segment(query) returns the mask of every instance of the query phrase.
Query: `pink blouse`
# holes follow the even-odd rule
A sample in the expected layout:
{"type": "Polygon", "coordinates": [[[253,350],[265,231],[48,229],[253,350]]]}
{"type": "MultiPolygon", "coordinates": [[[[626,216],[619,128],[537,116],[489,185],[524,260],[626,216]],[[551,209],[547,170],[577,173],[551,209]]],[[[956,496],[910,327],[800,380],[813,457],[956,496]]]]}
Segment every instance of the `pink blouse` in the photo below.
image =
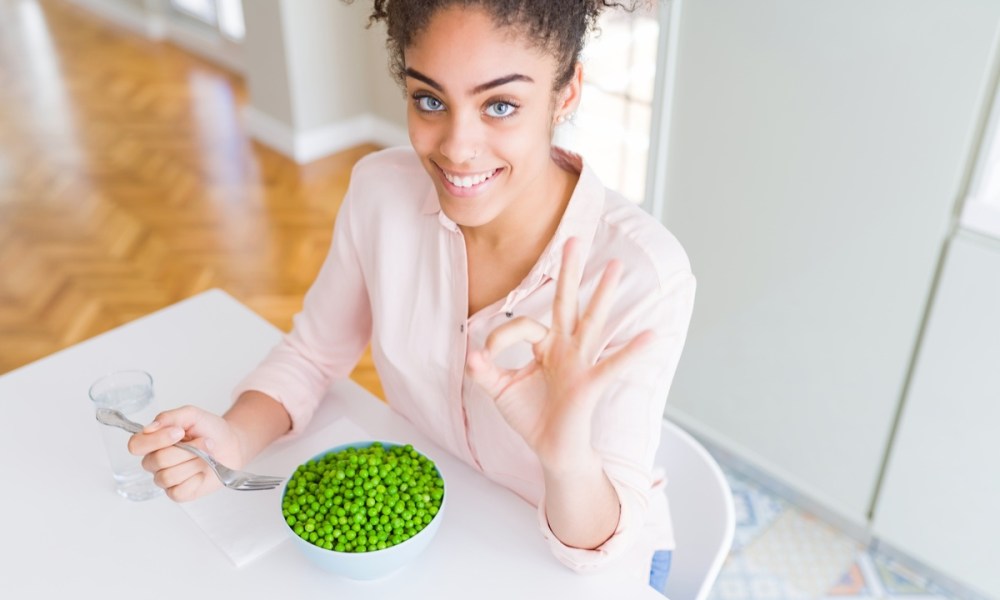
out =
{"type": "MultiPolygon", "coordinates": [[[[283,403],[297,432],[307,423],[334,378],[348,377],[369,341],[388,404],[454,455],[537,507],[538,523],[556,558],[579,572],[596,568],[615,557],[627,561],[637,576],[647,580],[653,551],[674,548],[674,542],[663,478],[653,467],[667,394],[683,347],[693,305],[695,283],[686,254],[675,237],[647,213],[604,186],[579,157],[557,148],[552,151],[565,167],[581,175],[553,239],[525,279],[504,298],[469,317],[466,249],[461,229],[442,212],[432,182],[411,148],[392,148],[365,157],[357,163],[336,222],[331,250],[294,321],[293,330],[234,391],[234,398],[248,389],[261,391],[283,403]],[[578,237],[586,260],[578,297],[585,307],[608,261],[617,257],[625,267],[601,345],[608,355],[647,328],[655,332],[656,339],[607,391],[594,416],[593,441],[621,503],[621,516],[614,536],[594,550],[567,547],[551,531],[546,520],[543,478],[538,460],[520,436],[509,427],[487,394],[464,375],[467,349],[481,347],[489,333],[513,316],[527,315],[549,326],[564,242],[570,235],[578,237]]],[[[532,359],[530,347],[523,343],[494,358],[500,366],[515,368],[532,359]]]]}

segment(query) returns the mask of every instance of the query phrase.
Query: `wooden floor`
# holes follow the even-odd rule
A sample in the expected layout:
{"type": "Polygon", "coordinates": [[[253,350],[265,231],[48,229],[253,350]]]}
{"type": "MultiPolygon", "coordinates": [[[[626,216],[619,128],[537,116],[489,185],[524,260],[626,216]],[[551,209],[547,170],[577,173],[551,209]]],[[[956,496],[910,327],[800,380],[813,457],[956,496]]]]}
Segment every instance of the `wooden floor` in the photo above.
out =
{"type": "MultiPolygon", "coordinates": [[[[239,114],[248,97],[242,79],[167,44],[147,41],[60,0],[0,0],[0,374],[202,291],[218,286],[280,328],[287,331],[329,247],[333,221],[354,163],[375,146],[360,147],[301,167],[247,138],[239,114]]],[[[352,378],[381,397],[381,388],[367,352],[352,378]]]]}

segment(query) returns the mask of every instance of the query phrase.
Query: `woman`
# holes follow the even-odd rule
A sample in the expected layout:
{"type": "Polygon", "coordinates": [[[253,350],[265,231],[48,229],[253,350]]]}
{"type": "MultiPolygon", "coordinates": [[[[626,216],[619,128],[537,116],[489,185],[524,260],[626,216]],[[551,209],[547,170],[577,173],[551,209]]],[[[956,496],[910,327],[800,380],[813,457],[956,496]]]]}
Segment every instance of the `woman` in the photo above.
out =
{"type": "Polygon", "coordinates": [[[236,389],[234,406],[221,418],[190,406],[166,412],[129,443],[173,500],[192,500],[220,486],[203,464],[170,444],[182,438],[205,447],[226,464],[241,467],[276,438],[304,427],[334,377],[347,377],[369,340],[389,404],[447,449],[538,507],[539,526],[557,558],[576,570],[592,569],[619,555],[662,592],[673,542],[665,496],[653,470],[663,408],[685,337],[693,302],[694,282],[684,250],[659,223],[603,186],[578,157],[552,146],[553,127],[577,108],[583,83],[579,52],[604,3],[599,1],[413,2],[377,0],[372,20],[386,20],[394,72],[409,96],[408,123],[412,149],[390,149],[359,160],[336,223],[332,248],[288,336],[236,389]]]}

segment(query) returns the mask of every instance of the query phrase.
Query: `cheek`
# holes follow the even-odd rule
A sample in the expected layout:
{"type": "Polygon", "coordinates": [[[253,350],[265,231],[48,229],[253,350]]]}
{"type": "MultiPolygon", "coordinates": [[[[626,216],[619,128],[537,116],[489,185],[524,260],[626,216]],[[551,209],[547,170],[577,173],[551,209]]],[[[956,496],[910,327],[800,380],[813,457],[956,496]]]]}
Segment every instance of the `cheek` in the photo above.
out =
{"type": "Polygon", "coordinates": [[[411,144],[418,154],[425,154],[433,149],[436,143],[437,135],[436,128],[430,123],[420,118],[419,115],[412,114],[413,110],[411,108],[411,114],[408,115],[408,131],[411,144]]]}
{"type": "Polygon", "coordinates": [[[533,163],[547,158],[550,152],[551,141],[550,130],[544,117],[539,115],[530,115],[507,128],[501,127],[495,136],[496,142],[492,146],[498,150],[502,147],[504,152],[514,161],[521,162],[529,161],[533,163]]]}

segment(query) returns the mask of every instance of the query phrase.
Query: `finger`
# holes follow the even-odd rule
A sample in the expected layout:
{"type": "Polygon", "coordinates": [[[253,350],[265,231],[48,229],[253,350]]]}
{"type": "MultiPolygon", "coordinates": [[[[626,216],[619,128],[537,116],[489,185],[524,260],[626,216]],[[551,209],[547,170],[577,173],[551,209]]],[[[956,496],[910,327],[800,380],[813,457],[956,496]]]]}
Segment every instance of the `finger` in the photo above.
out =
{"type": "Polygon", "coordinates": [[[549,331],[546,327],[537,321],[528,317],[521,316],[511,320],[493,330],[486,339],[485,348],[490,357],[496,356],[514,344],[524,341],[533,345],[542,341],[549,331]]]}
{"type": "Polygon", "coordinates": [[[581,272],[578,244],[576,238],[570,237],[563,247],[562,264],[559,275],[553,309],[553,330],[572,334],[576,326],[578,315],[578,303],[577,298],[581,272]]]}
{"type": "Polygon", "coordinates": [[[169,446],[178,441],[185,438],[190,439],[200,437],[210,436],[214,434],[207,425],[215,415],[197,407],[188,405],[159,413],[154,420],[139,433],[132,436],[129,441],[129,451],[136,455],[144,455],[169,446]]]}
{"type": "Polygon", "coordinates": [[[648,330],[641,333],[627,343],[624,347],[614,354],[600,361],[591,372],[594,381],[600,385],[608,385],[623,370],[627,367],[628,363],[653,342],[655,335],[648,330]]]}
{"type": "Polygon", "coordinates": [[[134,434],[129,438],[128,445],[128,449],[131,454],[140,456],[149,454],[168,447],[179,441],[185,436],[185,432],[183,428],[172,426],[162,426],[151,433],[140,433],[134,434]]]}
{"type": "Polygon", "coordinates": [[[194,406],[188,405],[162,412],[156,416],[154,423],[158,423],[159,428],[164,428],[172,426],[181,428],[187,432],[190,437],[200,437],[201,433],[200,429],[203,427],[207,419],[216,415],[194,406]]]}
{"type": "Polygon", "coordinates": [[[206,487],[206,473],[199,472],[178,485],[166,489],[166,493],[168,497],[177,502],[185,502],[193,500],[204,495],[213,488],[206,487]]]}
{"type": "Polygon", "coordinates": [[[498,396],[502,391],[506,371],[496,366],[485,350],[470,350],[466,363],[467,371],[471,379],[493,397],[498,396]]]}
{"type": "Polygon", "coordinates": [[[577,328],[577,332],[580,337],[580,345],[584,352],[589,354],[597,349],[599,338],[603,332],[609,312],[613,304],[614,295],[622,273],[623,268],[621,262],[613,259],[605,268],[600,281],[577,328]]]}
{"type": "Polygon", "coordinates": [[[208,467],[203,461],[189,454],[192,458],[186,461],[168,468],[162,469],[155,472],[153,477],[155,484],[162,488],[167,489],[181,484],[195,475],[205,471],[208,467]]]}
{"type": "Polygon", "coordinates": [[[171,446],[145,455],[141,461],[141,466],[148,471],[154,473],[160,470],[169,468],[187,461],[193,457],[192,453],[186,451],[175,447],[171,446]]]}

